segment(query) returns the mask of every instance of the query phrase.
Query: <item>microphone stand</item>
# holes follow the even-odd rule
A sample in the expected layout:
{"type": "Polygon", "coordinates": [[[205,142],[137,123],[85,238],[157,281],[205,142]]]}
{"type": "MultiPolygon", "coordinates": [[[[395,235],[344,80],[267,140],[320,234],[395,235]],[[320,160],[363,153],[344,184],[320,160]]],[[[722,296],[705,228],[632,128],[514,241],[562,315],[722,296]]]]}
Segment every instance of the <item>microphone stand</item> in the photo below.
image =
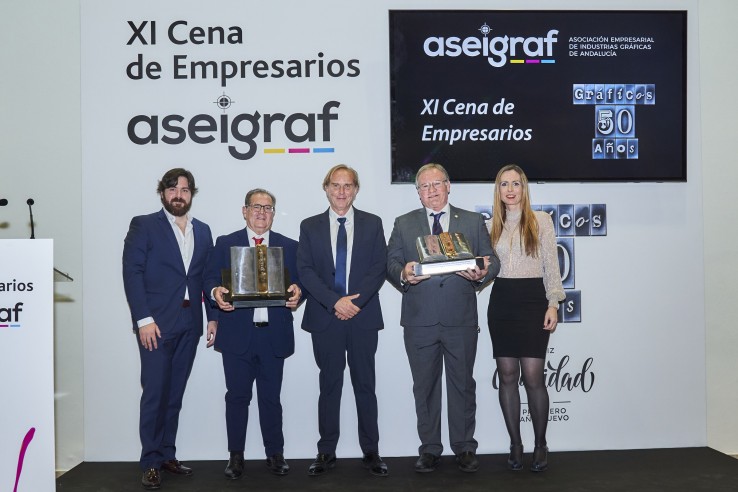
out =
{"type": "Polygon", "coordinates": [[[31,227],[31,235],[30,239],[35,239],[34,223],[32,209],[32,205],[36,202],[31,198],[29,198],[26,203],[28,204],[29,208],[30,219],[31,227]]]}
{"type": "MultiPolygon", "coordinates": [[[[73,281],[73,278],[68,274],[57,269],[58,268],[53,268],[54,278],[54,282],[65,281],[73,281]]],[[[31,227],[31,234],[30,239],[35,239],[35,228],[32,210],[32,206],[35,202],[32,198],[28,198],[26,202],[29,208],[29,212],[31,227]]],[[[6,199],[0,199],[0,206],[4,206],[8,204],[6,199]]]]}

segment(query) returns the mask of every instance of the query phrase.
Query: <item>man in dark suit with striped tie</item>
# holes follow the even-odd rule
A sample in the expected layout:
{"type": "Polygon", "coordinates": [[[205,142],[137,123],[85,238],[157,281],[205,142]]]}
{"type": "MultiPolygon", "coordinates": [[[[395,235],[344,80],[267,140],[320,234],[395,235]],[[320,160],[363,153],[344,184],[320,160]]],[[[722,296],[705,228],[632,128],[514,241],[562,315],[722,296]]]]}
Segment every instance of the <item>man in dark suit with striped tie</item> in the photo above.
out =
{"type": "Polygon", "coordinates": [[[340,431],[340,406],[345,366],[348,361],[358,416],[359,440],[363,454],[362,463],[374,476],[386,476],[389,470],[379,454],[378,444],[377,401],[375,393],[375,355],[378,343],[378,331],[384,328],[378,292],[384,281],[386,266],[386,246],[381,219],[377,216],[354,208],[353,203],[359,190],[358,172],[342,164],[333,167],[324,178],[323,187],[330,205],[327,211],[304,220],[301,225],[297,259],[299,275],[306,294],[306,307],[301,328],[311,333],[314,356],[320,372],[318,455],[307,471],[310,476],[320,476],[336,465],[335,453],[340,431]]]}
{"type": "Polygon", "coordinates": [[[295,349],[292,309],[297,308],[301,295],[296,266],[297,241],[271,230],[276,209],[276,197],[269,191],[257,188],[247,192],[242,211],[246,227],[228,235],[219,237],[208,262],[204,287],[220,308],[213,313],[218,325],[214,346],[222,355],[226,386],[226,426],[230,456],[224,473],[226,478],[234,480],[242,477],[244,469],[244,452],[249,409],[254,383],[256,383],[260,425],[266,458],[266,465],[273,474],[283,476],[290,471],[284,456],[284,439],[282,425],[281,391],[285,359],[293,354],[295,349]],[[234,308],[233,304],[223,301],[223,295],[229,291],[221,285],[221,270],[231,268],[230,248],[234,246],[253,247],[260,244],[283,249],[284,266],[292,279],[287,291],[291,294],[286,306],[234,308]]]}
{"type": "Polygon", "coordinates": [[[476,292],[497,275],[501,264],[494,253],[482,215],[455,207],[447,202],[451,186],[447,171],[439,164],[428,164],[420,168],[416,176],[416,188],[423,207],[396,218],[388,246],[388,280],[402,293],[401,324],[404,329],[404,340],[413,379],[413,391],[415,400],[418,432],[421,443],[415,469],[419,473],[432,472],[439,463],[443,448],[441,440],[442,371],[446,376],[448,423],[450,444],[458,466],[463,472],[476,472],[479,466],[476,456],[477,442],[474,438],[476,403],[476,385],[473,375],[479,329],[477,315],[476,292]],[[443,232],[458,232],[464,235],[476,257],[485,257],[485,266],[447,275],[429,276],[415,276],[413,267],[420,260],[415,240],[419,237],[443,232]]]}

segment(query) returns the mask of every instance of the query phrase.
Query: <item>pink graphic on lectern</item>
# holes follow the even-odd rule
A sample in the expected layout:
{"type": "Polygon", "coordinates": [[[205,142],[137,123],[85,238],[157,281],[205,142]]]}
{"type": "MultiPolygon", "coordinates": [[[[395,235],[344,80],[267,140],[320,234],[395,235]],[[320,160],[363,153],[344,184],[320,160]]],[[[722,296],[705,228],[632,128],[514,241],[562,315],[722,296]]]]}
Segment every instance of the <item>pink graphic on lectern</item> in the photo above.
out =
{"type": "Polygon", "coordinates": [[[35,428],[31,427],[26,434],[22,442],[18,460],[15,483],[14,487],[13,492],[17,492],[19,479],[22,471],[25,454],[28,447],[35,434],[35,428]]]}

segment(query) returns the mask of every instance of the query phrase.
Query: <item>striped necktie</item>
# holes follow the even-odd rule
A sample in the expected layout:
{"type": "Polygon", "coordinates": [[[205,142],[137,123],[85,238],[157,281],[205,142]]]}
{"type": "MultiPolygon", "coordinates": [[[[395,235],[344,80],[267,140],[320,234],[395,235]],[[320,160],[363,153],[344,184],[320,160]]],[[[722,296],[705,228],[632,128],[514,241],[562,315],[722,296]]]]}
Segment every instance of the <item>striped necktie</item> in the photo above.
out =
{"type": "Polygon", "coordinates": [[[446,212],[440,212],[438,213],[433,213],[429,214],[434,218],[434,220],[432,228],[432,234],[435,235],[440,235],[443,231],[443,229],[441,225],[440,220],[441,216],[446,212]]]}

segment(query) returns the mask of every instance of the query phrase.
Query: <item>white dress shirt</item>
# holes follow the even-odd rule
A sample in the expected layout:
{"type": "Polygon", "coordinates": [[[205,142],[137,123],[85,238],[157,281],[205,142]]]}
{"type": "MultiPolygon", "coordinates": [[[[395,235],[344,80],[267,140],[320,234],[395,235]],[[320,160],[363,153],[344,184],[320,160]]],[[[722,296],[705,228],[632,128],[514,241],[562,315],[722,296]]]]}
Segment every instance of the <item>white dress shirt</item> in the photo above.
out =
{"type": "Polygon", "coordinates": [[[450,205],[448,202],[441,211],[437,212],[431,209],[426,208],[426,213],[429,225],[430,230],[432,231],[434,221],[434,217],[430,215],[431,213],[436,214],[441,212],[445,212],[440,218],[440,223],[442,228],[444,232],[449,232],[450,216],[450,205]]]}
{"type": "MultiPolygon", "coordinates": [[[[192,219],[188,213],[186,216],[186,225],[184,234],[175,221],[176,217],[164,209],[163,210],[172,228],[178,244],[184,267],[186,273],[188,272],[194,250],[194,233],[192,223],[192,219]]],[[[152,316],[137,321],[137,326],[140,328],[155,321],[152,316]]],[[[189,300],[189,294],[187,286],[186,288],[183,300],[189,300]]],[[[199,298],[197,301],[200,302],[199,298]]]]}
{"type": "Polygon", "coordinates": [[[337,239],[338,230],[340,225],[337,219],[340,217],[346,217],[345,227],[347,236],[347,253],[346,272],[347,278],[345,284],[348,292],[350,293],[349,276],[350,278],[353,239],[354,233],[354,210],[352,206],[344,216],[340,216],[331,208],[329,208],[329,214],[331,241],[331,245],[335,266],[337,239]]]}
{"type": "MultiPolygon", "coordinates": [[[[259,238],[263,238],[262,245],[269,246],[269,235],[270,231],[267,230],[264,234],[260,235],[246,227],[247,232],[249,240],[249,246],[253,247],[257,246],[254,240],[255,237],[259,238]]],[[[253,323],[261,322],[265,323],[268,322],[268,308],[264,307],[260,307],[258,308],[254,308],[253,323]]]]}

